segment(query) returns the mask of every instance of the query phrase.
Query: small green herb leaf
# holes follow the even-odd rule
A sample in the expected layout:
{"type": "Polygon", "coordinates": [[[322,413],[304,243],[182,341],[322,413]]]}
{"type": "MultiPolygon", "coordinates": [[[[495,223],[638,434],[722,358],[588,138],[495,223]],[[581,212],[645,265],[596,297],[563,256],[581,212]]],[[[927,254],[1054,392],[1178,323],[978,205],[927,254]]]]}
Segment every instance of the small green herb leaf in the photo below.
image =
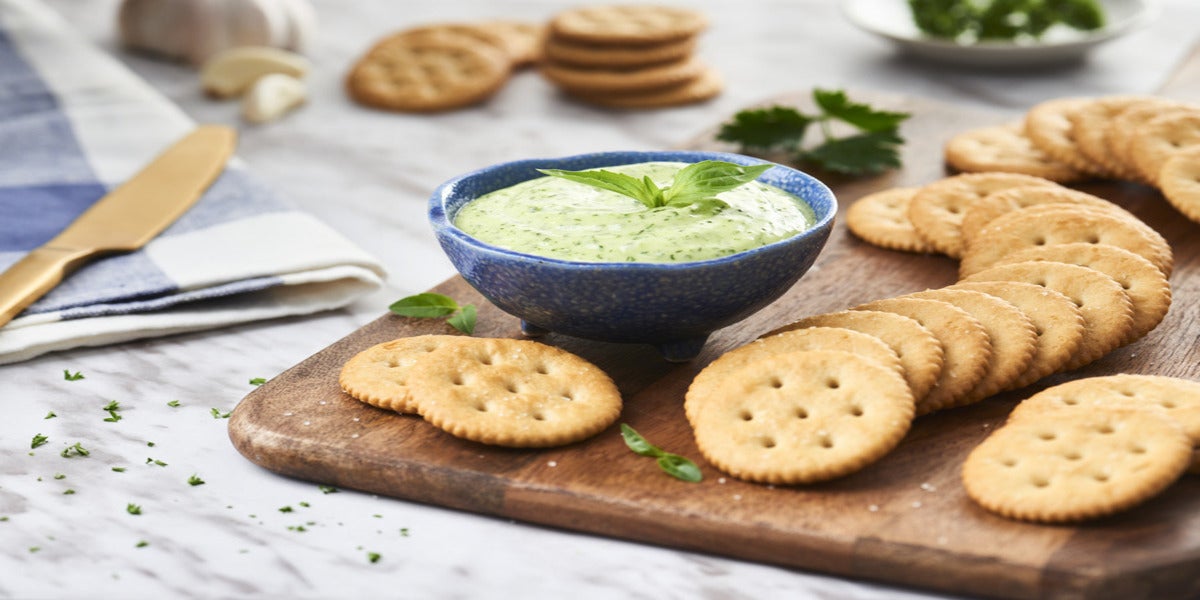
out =
{"type": "Polygon", "coordinates": [[[173,400],[168,402],[167,401],[167,405],[171,407],[179,407],[181,404],[179,400],[173,400]]]}
{"type": "Polygon", "coordinates": [[[57,416],[55,412],[53,411],[49,411],[44,418],[44,420],[47,419],[56,418],[57,416]]]}
{"type": "Polygon", "coordinates": [[[904,141],[895,133],[890,131],[865,133],[854,136],[831,140],[805,153],[804,157],[818,163],[832,171],[854,175],[862,175],[875,174],[901,165],[898,146],[904,141]]]}
{"type": "Polygon", "coordinates": [[[447,323],[456,329],[469,335],[473,334],[477,319],[477,311],[474,305],[469,305],[462,306],[462,310],[447,320],[447,323]]]}
{"type": "Polygon", "coordinates": [[[289,513],[294,512],[294,509],[289,505],[278,508],[280,509],[277,510],[282,513],[289,513]]]}
{"type": "Polygon", "coordinates": [[[718,140],[738,143],[745,149],[768,150],[778,148],[789,150],[799,147],[809,126],[815,120],[790,107],[774,106],[768,108],[739,111],[730,122],[723,124],[717,135],[718,140]]]}
{"type": "Polygon", "coordinates": [[[141,548],[145,547],[149,545],[149,542],[145,540],[139,540],[135,545],[135,547],[140,548],[141,548]]]}
{"type": "Polygon", "coordinates": [[[620,427],[622,436],[627,446],[634,452],[642,456],[654,457],[659,467],[667,474],[678,479],[689,482],[698,482],[702,480],[702,474],[698,466],[690,460],[682,456],[667,452],[651,444],[631,427],[626,424],[622,423],[620,427]]]}
{"type": "Polygon", "coordinates": [[[205,481],[195,474],[193,474],[188,478],[187,483],[191,486],[196,486],[205,484],[205,481]]]}
{"type": "Polygon", "coordinates": [[[39,433],[32,437],[30,449],[35,449],[39,447],[48,443],[48,436],[39,433]]]}
{"type": "Polygon", "coordinates": [[[267,380],[261,377],[256,377],[258,378],[253,378],[249,380],[249,384],[255,386],[259,386],[264,384],[267,380]]]}
{"type": "Polygon", "coordinates": [[[672,184],[663,194],[667,206],[685,206],[702,200],[713,199],[718,194],[738,187],[755,179],[774,165],[767,164],[744,166],[722,161],[714,161],[708,160],[689,165],[676,173],[672,184]]]}
{"type": "Polygon", "coordinates": [[[658,448],[649,443],[649,442],[631,427],[624,423],[619,426],[626,446],[635,453],[642,456],[655,457],[661,456],[663,452],[658,448]]]}
{"type": "Polygon", "coordinates": [[[549,176],[558,177],[594,187],[611,191],[637,200],[649,208],[653,208],[664,205],[663,198],[663,191],[648,177],[638,178],[625,174],[602,169],[578,171],[570,171],[555,169],[537,169],[542,173],[549,176]]]}
{"type": "Polygon", "coordinates": [[[110,469],[114,472],[122,473],[126,471],[126,467],[113,467],[110,469]]]}
{"type": "Polygon", "coordinates": [[[880,132],[896,130],[903,121],[912,115],[908,113],[883,111],[874,109],[866,104],[851,102],[844,92],[839,90],[828,90],[814,89],[813,94],[814,100],[828,117],[840,120],[866,132],[880,132]]]}
{"type": "Polygon", "coordinates": [[[126,509],[126,513],[133,515],[142,515],[142,510],[141,506],[132,503],[128,503],[126,509]]]}
{"type": "Polygon", "coordinates": [[[72,374],[68,369],[64,369],[63,373],[65,381],[76,381],[81,380],[85,378],[81,371],[78,371],[72,374]]]}
{"type": "Polygon", "coordinates": [[[319,485],[318,489],[324,494],[338,493],[339,491],[336,487],[325,485],[319,485]]]}
{"type": "Polygon", "coordinates": [[[222,419],[229,418],[231,412],[222,412],[218,409],[214,407],[210,409],[211,416],[215,419],[222,419]]]}
{"type": "Polygon", "coordinates": [[[63,449],[60,453],[61,456],[67,458],[74,456],[89,456],[90,452],[82,446],[80,442],[78,442],[73,445],[63,449]]]}
{"type": "Polygon", "coordinates": [[[67,489],[63,491],[63,495],[73,495],[77,492],[73,489],[67,488],[69,489],[67,489]]]}
{"type": "Polygon", "coordinates": [[[381,558],[380,554],[376,552],[368,552],[367,557],[368,561],[373,564],[378,562],[381,558]]]}
{"type": "Polygon", "coordinates": [[[403,316],[421,318],[433,318],[447,316],[456,313],[460,308],[456,301],[447,296],[434,293],[423,293],[406,297],[389,305],[389,310],[394,313],[403,316]]]}

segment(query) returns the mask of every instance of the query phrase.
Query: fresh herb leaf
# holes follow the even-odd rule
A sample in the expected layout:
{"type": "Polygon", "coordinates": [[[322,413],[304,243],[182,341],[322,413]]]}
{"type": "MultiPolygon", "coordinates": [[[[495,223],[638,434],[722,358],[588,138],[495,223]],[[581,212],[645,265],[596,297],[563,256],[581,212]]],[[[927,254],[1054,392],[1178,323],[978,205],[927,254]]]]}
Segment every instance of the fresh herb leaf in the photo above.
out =
{"type": "Polygon", "coordinates": [[[581,171],[568,171],[553,169],[538,169],[544,174],[611,191],[636,199],[650,209],[667,206],[682,207],[698,202],[712,199],[719,193],[733,189],[755,179],[772,165],[743,166],[723,161],[708,160],[692,164],[679,170],[674,176],[671,185],[666,188],[660,188],[647,176],[640,180],[631,176],[601,169],[581,171]]]}
{"type": "Polygon", "coordinates": [[[58,417],[54,411],[49,411],[44,418],[44,420],[54,418],[58,417]]]}
{"type": "Polygon", "coordinates": [[[630,450],[642,456],[654,457],[660,468],[669,475],[678,479],[689,482],[698,482],[702,480],[702,474],[698,466],[690,460],[682,456],[667,452],[651,444],[642,436],[631,427],[626,424],[622,423],[620,427],[622,437],[630,450]]]}
{"type": "Polygon", "coordinates": [[[267,382],[266,378],[258,377],[257,378],[253,378],[249,380],[249,384],[255,386],[259,386],[267,382]]]}
{"type": "Polygon", "coordinates": [[[376,552],[368,552],[367,557],[368,561],[373,564],[378,562],[381,558],[380,554],[376,552]]]}
{"type": "Polygon", "coordinates": [[[121,420],[123,418],[117,413],[121,409],[118,401],[112,400],[101,409],[108,412],[110,416],[104,419],[105,422],[116,422],[121,420]]]}
{"type": "Polygon", "coordinates": [[[32,437],[30,449],[35,449],[39,447],[48,443],[48,436],[39,433],[32,437]]]}
{"type": "Polygon", "coordinates": [[[289,505],[278,508],[280,509],[277,510],[282,513],[287,513],[294,512],[294,509],[289,505]]]}
{"type": "Polygon", "coordinates": [[[899,125],[909,117],[908,113],[878,110],[866,104],[851,101],[842,90],[813,89],[812,97],[820,112],[816,115],[805,115],[794,108],[779,106],[738,112],[718,133],[718,139],[740,144],[743,149],[789,152],[796,162],[810,163],[830,171],[852,175],[875,174],[900,165],[899,147],[904,141],[898,133],[899,125]],[[805,143],[805,135],[810,124],[818,124],[823,140],[819,143],[805,143]],[[858,130],[857,134],[841,136],[835,135],[832,125],[836,121],[858,130]],[[777,127],[779,122],[790,123],[790,127],[777,127]]]}
{"type": "Polygon", "coordinates": [[[113,411],[120,410],[120,406],[118,401],[112,400],[101,409],[107,411],[113,411]]]}
{"type": "Polygon", "coordinates": [[[126,471],[126,467],[113,467],[110,469],[114,472],[122,473],[126,471]]]}
{"type": "Polygon", "coordinates": [[[85,378],[85,377],[80,370],[72,374],[68,369],[64,369],[63,373],[65,381],[76,381],[81,380],[85,378]]]}
{"type": "Polygon", "coordinates": [[[157,466],[163,467],[168,466],[168,464],[158,459],[154,459],[148,457],[145,464],[150,465],[148,464],[153,464],[157,466]]]}
{"type": "Polygon", "coordinates": [[[319,485],[318,489],[324,494],[338,493],[339,491],[336,487],[325,485],[319,485]]]}
{"type": "Polygon", "coordinates": [[[460,305],[453,299],[445,295],[428,292],[402,298],[389,306],[390,311],[401,316],[420,318],[430,318],[449,317],[446,322],[456,329],[469,335],[473,334],[477,318],[477,310],[473,304],[460,305]]]}
{"type": "Polygon", "coordinates": [[[664,206],[663,191],[648,176],[640,179],[630,175],[601,169],[577,171],[569,171],[557,169],[537,169],[543,174],[568,180],[617,193],[637,200],[649,208],[664,206]]]}
{"type": "Polygon", "coordinates": [[[82,446],[80,442],[78,442],[73,445],[63,449],[60,453],[61,457],[68,458],[74,456],[89,456],[90,452],[82,446]]]}
{"type": "Polygon", "coordinates": [[[1105,25],[1104,8],[1095,0],[908,0],[913,21],[922,32],[932,37],[947,39],[966,44],[984,40],[1015,40],[1021,38],[1037,39],[1053,26],[1060,23],[1067,27],[1087,31],[1099,29],[1105,25]]]}
{"type": "Polygon", "coordinates": [[[55,480],[59,480],[63,479],[67,476],[66,475],[61,473],[56,473],[53,477],[55,480]]]}
{"type": "Polygon", "coordinates": [[[197,475],[193,474],[188,478],[187,483],[191,486],[196,486],[205,484],[206,482],[197,475]]]}
{"type": "Polygon", "coordinates": [[[149,545],[149,542],[145,540],[139,540],[135,545],[136,548],[141,548],[145,547],[149,545]]]}
{"type": "Polygon", "coordinates": [[[133,515],[142,515],[142,510],[141,506],[132,503],[128,503],[126,509],[126,513],[133,515]]]}
{"type": "Polygon", "coordinates": [[[181,404],[179,400],[174,400],[167,402],[167,405],[171,407],[179,407],[180,405],[181,404]]]}
{"type": "Polygon", "coordinates": [[[226,412],[222,413],[221,411],[214,407],[210,411],[211,416],[215,419],[222,419],[229,418],[231,412],[226,412]]]}
{"type": "Polygon", "coordinates": [[[146,444],[149,447],[154,447],[156,446],[155,442],[151,441],[147,441],[146,444]]]}
{"type": "Polygon", "coordinates": [[[299,504],[299,506],[307,508],[311,506],[310,505],[308,502],[304,501],[301,501],[297,504],[299,504]]]}
{"type": "Polygon", "coordinates": [[[67,489],[63,491],[63,495],[73,495],[77,492],[73,489],[67,488],[69,489],[67,489]]]}

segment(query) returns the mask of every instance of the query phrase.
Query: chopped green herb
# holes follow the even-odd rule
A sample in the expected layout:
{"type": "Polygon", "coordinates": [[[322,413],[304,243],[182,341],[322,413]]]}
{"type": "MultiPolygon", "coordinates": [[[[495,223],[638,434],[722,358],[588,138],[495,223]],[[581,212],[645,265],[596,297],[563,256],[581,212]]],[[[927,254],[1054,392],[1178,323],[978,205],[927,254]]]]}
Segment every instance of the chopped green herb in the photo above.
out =
{"type": "Polygon", "coordinates": [[[368,552],[367,557],[368,561],[373,564],[378,562],[381,558],[380,554],[376,552],[368,552]]]}
{"type": "Polygon", "coordinates": [[[402,537],[409,537],[410,533],[408,528],[400,528],[399,532],[402,537]]]}
{"type": "Polygon", "coordinates": [[[249,384],[255,386],[259,386],[267,382],[266,378],[258,377],[257,378],[253,378],[249,380],[249,384]]]}
{"type": "Polygon", "coordinates": [[[187,483],[192,486],[196,486],[205,484],[205,481],[195,474],[194,474],[188,478],[187,483]]]}
{"type": "Polygon", "coordinates": [[[380,514],[373,514],[372,516],[375,518],[382,518],[382,515],[380,514]]]}
{"type": "Polygon", "coordinates": [[[215,408],[211,408],[210,413],[214,419],[222,419],[229,418],[231,412],[225,412],[223,413],[214,407],[215,408]]]}
{"type": "Polygon", "coordinates": [[[171,407],[177,407],[181,404],[179,400],[173,400],[168,402],[167,401],[167,405],[171,407]]]}
{"type": "Polygon", "coordinates": [[[44,418],[44,420],[47,419],[56,418],[57,414],[53,411],[49,411],[44,418]]]}
{"type": "Polygon", "coordinates": [[[48,436],[43,435],[39,433],[32,437],[30,449],[35,449],[39,447],[48,443],[48,436]]]}
{"type": "Polygon", "coordinates": [[[126,509],[127,513],[133,515],[142,515],[142,510],[141,506],[132,503],[128,503],[126,509]]]}
{"type": "Polygon", "coordinates": [[[0,516],[0,522],[5,522],[9,521],[10,517],[8,516],[0,516]]]}
{"type": "Polygon", "coordinates": [[[318,488],[323,494],[327,494],[336,493],[340,490],[332,486],[324,485],[319,485],[318,488]]]}
{"type": "Polygon", "coordinates": [[[155,442],[151,441],[147,441],[146,444],[149,447],[153,447],[156,445],[155,442]]]}
{"type": "Polygon", "coordinates": [[[298,502],[299,506],[307,508],[311,506],[310,505],[309,503],[305,501],[298,502]]]}
{"type": "Polygon", "coordinates": [[[282,513],[289,513],[294,512],[294,510],[290,505],[286,505],[286,506],[281,507],[277,510],[282,513]]]}
{"type": "Polygon", "coordinates": [[[135,545],[136,548],[141,548],[145,547],[149,545],[149,542],[145,540],[139,540],[135,545]]]}
{"type": "Polygon", "coordinates": [[[28,549],[29,553],[34,553],[38,552],[42,549],[41,548],[37,546],[33,546],[28,549]]]}
{"type": "Polygon", "coordinates": [[[1051,27],[1060,23],[1067,27],[1087,31],[1102,28],[1105,23],[1104,8],[1095,0],[909,0],[913,21],[922,32],[932,37],[948,39],[965,44],[988,40],[1038,39],[1051,27]]]}
{"type": "Polygon", "coordinates": [[[63,479],[67,476],[66,475],[61,473],[57,473],[54,475],[54,479],[59,480],[63,479]]]}
{"type": "Polygon", "coordinates": [[[287,529],[292,531],[303,532],[307,531],[307,529],[302,525],[297,525],[293,526],[288,526],[287,529]]]}
{"type": "Polygon", "coordinates": [[[63,495],[72,495],[76,493],[74,489],[69,488],[63,491],[63,495]]]}
{"type": "Polygon", "coordinates": [[[739,144],[744,151],[780,151],[789,153],[798,162],[811,163],[830,171],[851,175],[870,175],[900,166],[899,146],[905,142],[898,132],[900,124],[911,114],[877,110],[865,104],[852,102],[843,91],[814,89],[812,96],[821,113],[809,116],[792,107],[778,106],[740,111],[728,122],[723,124],[717,135],[717,139],[739,144]],[[824,139],[821,144],[809,145],[804,144],[807,131],[812,124],[818,125],[824,139]],[[858,134],[838,137],[830,127],[835,120],[859,130],[858,134]]]}
{"type": "Polygon", "coordinates": [[[698,482],[702,480],[702,474],[698,466],[687,458],[674,454],[666,452],[651,444],[631,427],[626,424],[622,423],[620,427],[622,436],[627,446],[635,453],[644,456],[656,458],[660,468],[669,475],[681,480],[689,482],[698,482]]]}
{"type": "Polygon", "coordinates": [[[473,334],[476,322],[477,312],[475,306],[470,304],[460,306],[455,300],[445,295],[433,293],[422,293],[403,298],[391,304],[388,309],[397,315],[418,318],[430,318],[449,317],[446,322],[456,329],[469,335],[473,334]]]}
{"type": "Polygon", "coordinates": [[[126,471],[126,467],[113,467],[110,469],[114,472],[116,472],[121,473],[126,471]]]}
{"type": "Polygon", "coordinates": [[[78,371],[73,374],[68,370],[64,369],[63,373],[65,381],[74,381],[81,380],[85,378],[81,371],[78,371]]]}
{"type": "Polygon", "coordinates": [[[158,459],[148,457],[145,464],[150,465],[148,464],[153,464],[162,467],[168,466],[168,464],[158,459]]]}
{"type": "Polygon", "coordinates": [[[66,448],[60,452],[60,456],[67,458],[74,456],[89,456],[90,452],[82,446],[80,442],[78,442],[73,445],[66,448]]]}
{"type": "Polygon", "coordinates": [[[102,408],[102,410],[109,411],[115,411],[120,410],[120,405],[118,401],[112,400],[102,408]]]}

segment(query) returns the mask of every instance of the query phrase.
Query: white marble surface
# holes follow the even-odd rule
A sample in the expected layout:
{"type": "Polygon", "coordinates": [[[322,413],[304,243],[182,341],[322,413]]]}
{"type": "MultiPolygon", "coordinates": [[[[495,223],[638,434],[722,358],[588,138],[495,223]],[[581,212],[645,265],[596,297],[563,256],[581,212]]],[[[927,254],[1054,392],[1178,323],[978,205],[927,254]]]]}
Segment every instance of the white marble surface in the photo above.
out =
{"type": "Polygon", "coordinates": [[[923,594],[750,563],[553,530],[347,491],[324,495],[316,484],[277,477],[242,458],[228,442],[224,420],[212,417],[211,409],[227,412],[250,390],[249,378],[271,377],[380,315],[394,298],[426,289],[453,274],[424,221],[426,196],[439,182],[464,171],[505,160],[610,149],[658,149],[680,143],[744,105],[784,92],[837,86],[910,93],[1018,113],[1039,100],[1061,95],[1150,92],[1199,38],[1200,2],[1169,0],[1152,26],[1101,48],[1084,65],[1039,71],[982,73],[911,62],[843,20],[834,1],[694,2],[715,19],[700,51],[728,80],[728,92],[708,105],[618,115],[566,102],[533,72],[519,73],[495,99],[482,107],[435,116],[406,116],[363,110],[344,97],[340,81],[348,65],[378,36],[410,24],[500,16],[542,20],[570,3],[546,0],[425,2],[316,2],[321,19],[309,105],[281,122],[252,128],[238,122],[235,105],[204,99],[192,70],[118,52],[112,29],[115,0],[54,0],[49,3],[104,50],[115,54],[200,121],[236,124],[242,129],[241,154],[255,170],[292,200],[379,256],[391,271],[390,286],[342,311],[205,333],[54,354],[0,370],[0,598],[394,597],[761,598],[899,598],[923,594]],[[110,424],[101,406],[119,400],[124,419],[110,424]],[[64,459],[59,452],[79,441],[91,454],[64,459]],[[39,432],[49,443],[30,452],[30,439],[39,432]],[[85,379],[65,382],[62,370],[81,371],[85,379]],[[137,517],[125,511],[130,502],[143,508],[137,517]],[[189,486],[193,473],[206,483],[189,486]]]}

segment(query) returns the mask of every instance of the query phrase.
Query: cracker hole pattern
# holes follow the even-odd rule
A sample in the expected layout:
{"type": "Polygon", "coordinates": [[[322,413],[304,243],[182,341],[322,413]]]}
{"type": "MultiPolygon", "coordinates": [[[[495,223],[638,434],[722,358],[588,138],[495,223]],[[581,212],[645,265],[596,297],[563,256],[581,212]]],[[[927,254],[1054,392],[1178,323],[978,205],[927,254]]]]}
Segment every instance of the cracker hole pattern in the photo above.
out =
{"type": "Polygon", "coordinates": [[[748,410],[744,409],[739,413],[739,417],[744,421],[753,421],[753,414],[748,410]]]}
{"type": "Polygon", "coordinates": [[[1033,476],[1031,480],[1032,485],[1039,488],[1044,488],[1049,486],[1050,482],[1047,478],[1040,476],[1033,476]]]}
{"type": "Polygon", "coordinates": [[[840,381],[835,378],[829,378],[826,382],[826,386],[831,389],[838,389],[840,386],[840,381]]]}
{"type": "Polygon", "coordinates": [[[783,381],[778,377],[771,377],[767,384],[774,389],[781,389],[784,385],[783,381]]]}

